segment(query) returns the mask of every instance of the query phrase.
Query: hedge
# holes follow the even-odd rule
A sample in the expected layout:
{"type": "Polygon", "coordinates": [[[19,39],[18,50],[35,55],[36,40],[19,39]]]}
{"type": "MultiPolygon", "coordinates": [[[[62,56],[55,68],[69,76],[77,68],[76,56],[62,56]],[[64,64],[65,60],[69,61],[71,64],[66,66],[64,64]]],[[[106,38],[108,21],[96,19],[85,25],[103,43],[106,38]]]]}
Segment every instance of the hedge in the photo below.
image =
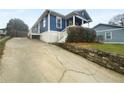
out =
{"type": "Polygon", "coordinates": [[[96,33],[93,29],[81,27],[79,26],[71,26],[73,27],[68,27],[67,30],[68,36],[66,40],[66,42],[94,42],[96,39],[96,33]]]}

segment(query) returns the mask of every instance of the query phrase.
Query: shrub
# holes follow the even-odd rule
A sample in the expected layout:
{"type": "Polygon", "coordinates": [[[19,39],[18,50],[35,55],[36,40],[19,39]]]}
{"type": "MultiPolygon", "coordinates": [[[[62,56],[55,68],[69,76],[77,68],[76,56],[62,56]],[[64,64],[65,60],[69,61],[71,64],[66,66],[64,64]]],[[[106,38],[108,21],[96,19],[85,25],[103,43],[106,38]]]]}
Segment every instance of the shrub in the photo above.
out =
{"type": "Polygon", "coordinates": [[[6,41],[10,39],[10,37],[5,37],[2,39],[0,39],[0,59],[1,57],[2,56],[5,45],[6,41]]]}
{"type": "Polygon", "coordinates": [[[78,26],[74,26],[72,27],[68,27],[67,30],[68,36],[66,40],[66,42],[94,42],[96,38],[96,32],[92,29],[82,27],[78,26]]]}

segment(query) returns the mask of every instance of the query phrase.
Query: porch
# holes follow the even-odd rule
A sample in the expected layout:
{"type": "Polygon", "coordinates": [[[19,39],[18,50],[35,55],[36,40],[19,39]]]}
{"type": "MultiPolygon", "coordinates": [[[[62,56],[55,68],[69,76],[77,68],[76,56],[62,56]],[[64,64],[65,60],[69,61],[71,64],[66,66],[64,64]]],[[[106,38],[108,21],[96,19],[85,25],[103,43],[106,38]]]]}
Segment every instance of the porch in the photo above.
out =
{"type": "Polygon", "coordinates": [[[87,23],[88,28],[89,26],[89,22],[85,19],[79,16],[73,16],[67,19],[67,25],[65,26],[82,26],[82,25],[87,23]]]}

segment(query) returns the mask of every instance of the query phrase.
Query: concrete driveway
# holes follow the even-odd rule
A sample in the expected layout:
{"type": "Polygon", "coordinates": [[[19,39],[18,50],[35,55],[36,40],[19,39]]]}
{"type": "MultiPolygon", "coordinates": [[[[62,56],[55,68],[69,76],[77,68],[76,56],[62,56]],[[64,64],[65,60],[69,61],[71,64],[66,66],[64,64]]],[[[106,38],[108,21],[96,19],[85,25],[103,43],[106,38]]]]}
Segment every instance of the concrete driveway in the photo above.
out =
{"type": "Polygon", "coordinates": [[[41,42],[41,41],[34,40],[30,40],[25,38],[13,38],[6,43],[6,48],[5,46],[4,54],[1,61],[0,66],[0,82],[31,82],[76,82],[74,83],[79,82],[124,82],[124,75],[122,75],[113,71],[109,70],[94,63],[87,60],[88,59],[82,58],[82,57],[67,51],[63,49],[53,45],[41,42]]]}

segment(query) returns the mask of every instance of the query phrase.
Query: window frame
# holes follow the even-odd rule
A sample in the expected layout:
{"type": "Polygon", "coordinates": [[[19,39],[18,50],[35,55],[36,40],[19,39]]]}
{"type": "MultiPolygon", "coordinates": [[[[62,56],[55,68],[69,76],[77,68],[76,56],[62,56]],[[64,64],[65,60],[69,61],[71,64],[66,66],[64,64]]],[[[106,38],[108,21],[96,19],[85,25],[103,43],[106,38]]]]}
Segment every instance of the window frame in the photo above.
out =
{"type": "Polygon", "coordinates": [[[83,12],[80,14],[83,16],[85,16],[85,13],[83,12]]]}
{"type": "Polygon", "coordinates": [[[60,17],[56,17],[56,28],[61,29],[62,29],[62,18],[60,17]],[[60,21],[60,28],[58,25],[58,18],[60,21]]]}
{"type": "Polygon", "coordinates": [[[111,40],[112,38],[112,32],[105,32],[105,39],[107,40],[111,40]],[[110,38],[107,38],[107,34],[110,33],[110,38]]]}

